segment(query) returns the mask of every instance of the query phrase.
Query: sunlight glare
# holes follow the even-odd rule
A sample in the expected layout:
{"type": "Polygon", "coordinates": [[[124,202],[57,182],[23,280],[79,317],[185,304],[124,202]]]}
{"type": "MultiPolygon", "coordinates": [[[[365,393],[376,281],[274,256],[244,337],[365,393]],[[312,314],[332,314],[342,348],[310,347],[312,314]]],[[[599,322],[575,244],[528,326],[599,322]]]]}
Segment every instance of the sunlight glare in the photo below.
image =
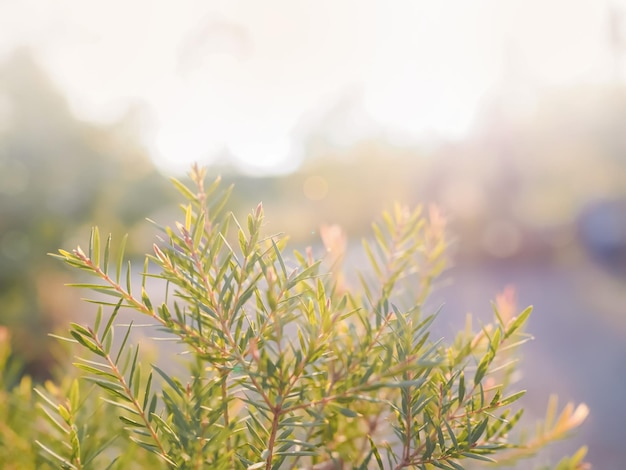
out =
{"type": "Polygon", "coordinates": [[[0,18],[12,18],[0,25],[7,40],[0,44],[0,59],[18,45],[28,45],[69,100],[72,109],[80,118],[114,123],[132,106],[145,106],[153,124],[142,136],[156,163],[167,170],[188,166],[190,161],[210,162],[225,153],[232,155],[236,164],[251,173],[295,169],[301,161],[307,136],[325,132],[346,146],[363,138],[362,128],[371,134],[396,135],[408,143],[428,133],[461,138],[470,131],[478,110],[494,90],[510,87],[511,76],[531,93],[543,84],[563,84],[611,78],[613,64],[606,42],[606,9],[592,0],[542,2],[537,0],[503,2],[483,0],[478,4],[457,0],[433,3],[422,0],[399,0],[392,8],[381,0],[297,2],[281,0],[206,3],[186,0],[173,4],[148,0],[77,3],[72,0],[59,0],[56,4],[26,0],[19,2],[0,2],[0,18]],[[352,113],[335,115],[329,100],[340,102],[347,96],[354,100],[352,113]]]}

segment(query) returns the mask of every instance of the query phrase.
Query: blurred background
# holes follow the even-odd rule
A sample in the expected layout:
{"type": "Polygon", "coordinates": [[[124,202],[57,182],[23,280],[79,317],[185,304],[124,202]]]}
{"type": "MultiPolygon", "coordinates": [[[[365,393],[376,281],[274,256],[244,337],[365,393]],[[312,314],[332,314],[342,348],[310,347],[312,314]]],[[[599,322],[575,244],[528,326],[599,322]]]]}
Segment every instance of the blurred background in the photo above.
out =
{"type": "MultiPolygon", "coordinates": [[[[587,442],[590,461],[598,469],[621,469],[625,460],[622,395],[626,379],[626,1],[558,0],[329,1],[152,1],[0,0],[0,324],[10,326],[16,351],[29,374],[44,380],[62,356],[46,333],[63,329],[68,319],[92,314],[93,309],[78,300],[79,293],[61,286],[74,275],[45,253],[86,243],[93,223],[118,238],[129,232],[131,254],[138,257],[150,248],[156,231],[144,219],[169,220],[178,200],[167,178],[184,175],[194,160],[237,185],[231,206],[239,214],[264,201],[268,232],[290,233],[293,247],[319,243],[318,230],[322,223],[339,223],[346,229],[355,251],[379,212],[394,202],[440,204],[448,218],[453,239],[452,264],[432,298],[433,305],[445,304],[438,324],[443,335],[452,335],[468,311],[486,320],[491,316],[490,300],[508,285],[516,286],[519,306],[535,305],[529,329],[537,339],[524,348],[523,372],[529,423],[543,414],[550,393],[589,405],[592,413],[576,437],[538,458],[547,463],[587,442]]],[[[364,267],[357,255],[349,269],[364,267]]]]}

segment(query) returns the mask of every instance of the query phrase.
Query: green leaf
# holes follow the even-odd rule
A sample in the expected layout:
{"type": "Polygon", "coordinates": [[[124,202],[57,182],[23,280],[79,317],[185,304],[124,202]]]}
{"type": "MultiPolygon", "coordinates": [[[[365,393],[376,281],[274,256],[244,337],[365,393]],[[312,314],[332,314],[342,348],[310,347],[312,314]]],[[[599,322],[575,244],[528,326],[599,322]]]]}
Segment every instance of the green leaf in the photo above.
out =
{"type": "Polygon", "coordinates": [[[510,337],[516,331],[525,324],[533,309],[533,307],[529,306],[518,316],[514,319],[506,331],[504,338],[506,339],[510,337]]]}
{"type": "Polygon", "coordinates": [[[101,399],[105,402],[110,404],[111,405],[124,410],[132,414],[133,415],[139,415],[139,413],[134,407],[121,402],[102,397],[101,399]]]}
{"type": "Polygon", "coordinates": [[[281,252],[276,243],[273,237],[271,240],[272,244],[276,257],[279,262],[283,276],[286,279],[288,276],[286,268],[281,252]]]}
{"type": "Polygon", "coordinates": [[[453,460],[447,460],[447,463],[455,470],[464,470],[464,467],[458,463],[453,460]]]}
{"type": "Polygon", "coordinates": [[[516,401],[524,395],[525,395],[526,391],[527,390],[524,390],[517,392],[499,401],[499,406],[506,406],[516,401]]]}
{"type": "Polygon", "coordinates": [[[334,407],[344,416],[352,418],[357,417],[360,415],[356,412],[348,408],[336,406],[334,407]]]}
{"type": "Polygon", "coordinates": [[[498,406],[501,399],[502,392],[502,388],[498,388],[491,401],[489,405],[489,408],[496,407],[498,406]]]}
{"type": "MultiPolygon", "coordinates": [[[[41,405],[41,409],[44,413],[46,419],[57,428],[64,434],[68,434],[68,429],[66,424],[61,423],[53,413],[45,407],[41,405]]],[[[54,411],[58,414],[59,412],[59,405],[54,405],[54,411]]]]}
{"type": "Polygon", "coordinates": [[[150,396],[153,374],[151,371],[148,376],[148,377],[144,392],[144,398],[142,408],[145,412],[148,402],[150,396]]]}
{"type": "Polygon", "coordinates": [[[474,385],[478,385],[482,380],[486,374],[490,365],[493,360],[495,356],[493,349],[490,348],[485,354],[481,360],[479,364],[476,372],[474,378],[474,385]]]}
{"type": "Polygon", "coordinates": [[[471,452],[462,452],[461,455],[468,458],[483,461],[493,463],[498,462],[494,459],[489,457],[482,454],[471,452]]]}
{"type": "Polygon", "coordinates": [[[117,417],[124,423],[130,426],[144,428],[145,424],[128,418],[122,415],[121,415],[117,417]]]}
{"type": "Polygon", "coordinates": [[[203,210],[200,214],[195,223],[192,234],[192,241],[194,250],[198,250],[201,242],[204,235],[205,221],[205,213],[203,210]]]}
{"type": "Polygon", "coordinates": [[[124,255],[128,234],[125,234],[121,242],[118,254],[118,259],[116,265],[116,283],[119,284],[121,277],[121,270],[124,263],[124,255]]]}
{"type": "Polygon", "coordinates": [[[85,336],[91,339],[93,336],[92,332],[88,329],[84,327],[83,326],[73,322],[70,322],[70,327],[75,331],[79,333],[80,335],[85,336]]]}
{"type": "Polygon", "coordinates": [[[86,372],[96,375],[100,376],[105,377],[111,380],[115,380],[118,378],[114,374],[107,372],[87,364],[77,362],[72,365],[86,372]]]}
{"type": "Polygon", "coordinates": [[[287,286],[287,290],[292,288],[301,282],[314,276],[316,273],[321,262],[322,261],[317,261],[310,266],[306,268],[301,272],[295,276],[288,279],[287,286]]]}
{"type": "MultiPolygon", "coordinates": [[[[97,448],[89,453],[87,457],[82,463],[83,468],[93,468],[89,466],[96,458],[99,455],[105,450],[111,446],[114,441],[121,437],[118,435],[113,435],[110,439],[106,441],[97,448]]],[[[111,463],[107,468],[110,468],[114,464],[118,457],[115,457],[111,463]]]]}
{"type": "Polygon", "coordinates": [[[131,368],[130,372],[128,376],[128,388],[133,390],[133,395],[137,398],[139,388],[141,375],[140,368],[140,364],[138,364],[138,360],[139,344],[135,348],[135,352],[133,358],[131,362],[131,368]]]}
{"type": "Polygon", "coordinates": [[[458,394],[458,398],[459,406],[462,406],[464,401],[466,388],[465,390],[465,380],[464,373],[465,372],[461,371],[459,379],[458,394]]]}
{"type": "Polygon", "coordinates": [[[106,354],[93,342],[82,335],[79,332],[71,330],[70,333],[80,344],[88,349],[95,354],[102,357],[106,357],[106,354]]]}
{"type": "Polygon", "coordinates": [[[97,227],[93,227],[91,231],[91,237],[89,245],[89,257],[92,261],[95,266],[99,268],[100,254],[100,238],[99,231],[97,227]]]}
{"type": "Polygon", "coordinates": [[[128,295],[131,295],[132,291],[131,278],[131,262],[129,259],[127,263],[126,280],[126,285],[127,291],[126,291],[128,295]]]}
{"type": "Polygon", "coordinates": [[[118,314],[124,299],[120,299],[120,300],[116,305],[109,319],[106,324],[104,329],[101,334],[101,338],[104,340],[108,335],[111,329],[113,323],[118,314]]]}
{"type": "Polygon", "coordinates": [[[103,311],[102,306],[99,306],[96,313],[96,318],[94,324],[93,331],[96,332],[99,330],[102,318],[102,313],[103,311]]]}
{"type": "Polygon", "coordinates": [[[472,445],[478,441],[478,440],[485,430],[487,426],[488,422],[488,418],[484,418],[477,426],[473,428],[471,433],[468,438],[468,442],[471,446],[472,445]]]}
{"type": "Polygon", "coordinates": [[[172,460],[167,456],[162,453],[158,447],[151,443],[148,443],[137,438],[133,436],[129,436],[129,438],[138,445],[148,451],[155,454],[163,460],[173,468],[178,468],[179,466],[172,460]]]}
{"type": "Polygon", "coordinates": [[[364,250],[372,268],[373,268],[375,273],[379,279],[383,279],[383,274],[378,262],[371,248],[369,243],[364,239],[362,242],[364,250]]]}
{"type": "Polygon", "coordinates": [[[371,450],[370,451],[374,456],[377,462],[379,469],[382,470],[384,469],[384,467],[382,459],[377,447],[372,439],[370,435],[367,436],[370,446],[371,450]]]}
{"type": "Polygon", "coordinates": [[[49,455],[62,464],[63,468],[72,469],[76,469],[78,468],[74,465],[64,457],[61,456],[45,445],[36,439],[35,442],[45,453],[49,455]]]}
{"type": "Polygon", "coordinates": [[[255,427],[256,426],[253,426],[251,422],[247,421],[246,420],[245,424],[252,438],[255,442],[257,446],[262,447],[265,445],[266,440],[260,436],[255,427]]]}
{"type": "Polygon", "coordinates": [[[177,435],[177,434],[167,422],[162,418],[158,415],[153,413],[151,416],[154,421],[158,422],[159,428],[166,433],[172,437],[180,443],[180,441],[177,435]]]}
{"type": "Polygon", "coordinates": [[[118,383],[94,377],[87,377],[84,379],[96,384],[100,387],[104,389],[112,395],[121,399],[127,402],[133,402],[126,394],[122,386],[118,383]]]}
{"type": "Polygon", "coordinates": [[[492,338],[490,342],[490,348],[493,352],[494,357],[495,353],[498,349],[500,345],[501,341],[501,331],[500,327],[496,328],[492,338]]]}
{"type": "Polygon", "coordinates": [[[126,344],[130,334],[132,328],[133,322],[134,321],[131,321],[126,331],[125,335],[119,348],[118,353],[114,361],[114,365],[118,365],[120,357],[125,350],[126,344]]]}
{"type": "Polygon", "coordinates": [[[524,411],[523,407],[522,409],[518,410],[513,417],[509,419],[509,420],[502,428],[499,433],[499,435],[506,435],[517,423],[520,419],[524,412],[524,411]]]}
{"type": "Polygon", "coordinates": [[[447,430],[454,449],[458,450],[459,445],[455,434],[449,423],[446,419],[442,419],[442,421],[446,427],[447,430]]]}
{"type": "Polygon", "coordinates": [[[425,447],[425,449],[422,457],[423,459],[424,460],[428,460],[431,458],[432,454],[436,447],[434,443],[431,438],[427,435],[424,443],[425,447]]]}
{"type": "Polygon", "coordinates": [[[228,188],[221,193],[213,202],[209,204],[209,212],[215,220],[220,215],[225,206],[229,199],[233,189],[234,185],[231,184],[228,188]]]}
{"type": "Polygon", "coordinates": [[[175,178],[171,178],[171,181],[174,186],[185,198],[186,199],[190,201],[194,201],[198,198],[197,197],[194,193],[181,182],[179,180],[175,178]]]}
{"type": "Polygon", "coordinates": [[[440,425],[432,423],[434,424],[432,425],[436,428],[439,445],[442,452],[445,452],[446,447],[445,443],[445,439],[442,428],[440,425]]]}
{"type": "Polygon", "coordinates": [[[244,291],[237,300],[237,302],[234,308],[233,313],[237,313],[254,293],[258,289],[257,282],[262,274],[259,273],[251,282],[251,283],[244,291]]]}
{"type": "Polygon", "coordinates": [[[150,299],[144,287],[142,285],[142,301],[143,303],[147,308],[150,312],[153,312],[153,307],[150,299]]]}
{"type": "Polygon", "coordinates": [[[185,206],[185,219],[184,230],[181,230],[181,232],[185,238],[186,240],[191,228],[193,213],[193,209],[191,204],[189,204],[185,206]]]}
{"type": "Polygon", "coordinates": [[[182,397],[183,393],[179,385],[174,382],[174,380],[161,369],[155,365],[153,364],[152,363],[152,368],[165,380],[172,389],[175,392],[180,396],[182,397]]]}
{"type": "MultiPolygon", "coordinates": [[[[57,404],[48,397],[46,395],[43,391],[38,388],[33,388],[34,392],[46,403],[52,408],[56,410],[57,404]]],[[[43,408],[43,405],[39,405],[42,406],[43,408]]]]}
{"type": "Polygon", "coordinates": [[[77,379],[74,379],[71,384],[69,392],[69,400],[71,408],[74,412],[79,409],[80,399],[79,383],[77,379]]]}
{"type": "Polygon", "coordinates": [[[109,234],[105,245],[104,256],[103,264],[102,268],[105,275],[108,273],[109,260],[110,252],[110,248],[112,236],[109,234]]]}

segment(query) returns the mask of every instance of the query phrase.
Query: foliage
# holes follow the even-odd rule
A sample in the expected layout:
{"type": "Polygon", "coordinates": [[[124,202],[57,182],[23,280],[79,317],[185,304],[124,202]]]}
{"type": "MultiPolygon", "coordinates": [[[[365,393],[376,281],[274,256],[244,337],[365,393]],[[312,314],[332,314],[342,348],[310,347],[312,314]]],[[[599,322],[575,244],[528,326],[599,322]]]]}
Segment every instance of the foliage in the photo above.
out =
{"type": "MultiPolygon", "coordinates": [[[[181,206],[184,221],[161,229],[162,237],[144,263],[142,287],[133,286],[131,264],[124,259],[124,241],[114,254],[110,235],[105,242],[94,228],[88,250],[61,251],[55,256],[97,279],[73,285],[94,291],[98,312],[93,326],[72,323],[68,340],[76,344],[81,352],[76,363],[85,378],[66,387],[68,395],[58,403],[49,391],[39,391],[47,417],[58,432],[38,441],[43,457],[65,468],[129,468],[130,462],[141,466],[151,454],[163,468],[262,469],[295,468],[377,468],[460,469],[478,465],[509,464],[530,456],[546,444],[563,437],[585,419],[587,407],[567,405],[557,418],[556,401],[551,401],[546,419],[535,437],[519,440],[515,431],[523,412],[517,402],[525,392],[511,387],[517,348],[530,337],[523,330],[532,308],[515,315],[510,293],[499,297],[494,306],[494,322],[474,330],[471,319],[450,345],[431,337],[431,326],[437,314],[426,312],[425,302],[433,281],[445,266],[445,222],[435,209],[427,214],[397,205],[373,226],[373,240],[363,242],[372,273],[358,274],[357,288],[339,271],[345,248],[345,236],[335,227],[327,227],[322,233],[328,256],[316,260],[312,249],[287,255],[286,237],[263,235],[264,212],[261,203],[249,214],[245,225],[223,209],[232,188],[222,188],[218,179],[205,189],[205,171],[194,166],[191,187],[173,180],[187,202],[181,206]],[[188,355],[184,376],[169,362],[147,365],[133,340],[134,324],[120,325],[118,318],[123,309],[132,309],[151,321],[165,340],[176,339],[188,355]],[[161,303],[147,292],[157,282],[165,294],[161,303]],[[83,401],[81,389],[87,383],[95,385],[83,401]],[[105,420],[93,419],[95,412],[108,416],[105,420]],[[110,416],[117,416],[120,426],[111,424],[110,416]]],[[[584,448],[559,464],[560,469],[583,469],[584,448]]]]}
{"type": "Polygon", "coordinates": [[[120,468],[133,468],[134,462],[158,465],[154,458],[141,449],[129,447],[119,437],[123,426],[117,417],[110,413],[98,394],[93,393],[96,386],[77,379],[74,374],[66,372],[56,383],[48,381],[34,389],[31,377],[21,373],[20,357],[10,350],[9,332],[8,328],[0,327],[0,369],[2,373],[0,380],[0,461],[3,469],[14,470],[65,468],[76,467],[71,462],[80,460],[81,468],[101,468],[94,463],[101,452],[114,453],[119,456],[116,462],[120,468]],[[54,446],[58,443],[58,453],[47,446],[54,446]]]}

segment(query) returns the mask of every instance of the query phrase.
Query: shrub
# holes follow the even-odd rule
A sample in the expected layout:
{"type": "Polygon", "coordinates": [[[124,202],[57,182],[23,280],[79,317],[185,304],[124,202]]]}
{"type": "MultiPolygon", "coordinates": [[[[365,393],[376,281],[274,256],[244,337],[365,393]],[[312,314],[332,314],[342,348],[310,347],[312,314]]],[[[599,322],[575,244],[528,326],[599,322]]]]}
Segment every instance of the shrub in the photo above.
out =
{"type": "MultiPolygon", "coordinates": [[[[312,249],[287,255],[285,237],[263,235],[263,208],[260,203],[248,216],[245,226],[223,209],[231,188],[224,189],[217,180],[205,189],[205,171],[195,166],[191,173],[192,187],[173,181],[186,200],[182,207],[183,221],[173,227],[161,227],[162,236],[144,263],[142,287],[133,286],[130,262],[125,264],[123,242],[114,257],[110,236],[104,243],[94,228],[88,250],[59,251],[56,257],[96,278],[95,282],[74,284],[96,292],[97,315],[93,326],[72,323],[68,340],[77,344],[81,352],[75,364],[85,375],[65,387],[68,396],[59,405],[51,391],[39,390],[45,412],[56,433],[40,444],[42,455],[62,468],[137,468],[288,469],[376,468],[459,469],[495,463],[507,465],[532,455],[542,446],[565,435],[585,419],[587,407],[568,404],[556,418],[556,401],[551,401],[546,419],[535,436],[520,442],[515,431],[523,413],[516,402],[525,392],[512,387],[517,347],[530,338],[523,330],[532,308],[515,315],[509,296],[498,297],[493,322],[473,331],[471,320],[449,345],[429,336],[436,313],[426,312],[425,302],[433,280],[444,269],[446,243],[443,220],[434,209],[428,214],[398,206],[373,225],[373,239],[363,244],[372,272],[358,275],[356,283],[339,271],[346,238],[336,227],[327,227],[322,236],[329,255],[317,260],[312,249]],[[177,339],[187,356],[185,373],[165,362],[146,365],[131,334],[137,326],[117,323],[121,309],[132,309],[158,327],[163,339],[177,339]],[[148,293],[147,279],[161,281],[163,302],[156,303],[148,293]]],[[[584,449],[557,464],[559,469],[584,469],[584,449]]]]}

